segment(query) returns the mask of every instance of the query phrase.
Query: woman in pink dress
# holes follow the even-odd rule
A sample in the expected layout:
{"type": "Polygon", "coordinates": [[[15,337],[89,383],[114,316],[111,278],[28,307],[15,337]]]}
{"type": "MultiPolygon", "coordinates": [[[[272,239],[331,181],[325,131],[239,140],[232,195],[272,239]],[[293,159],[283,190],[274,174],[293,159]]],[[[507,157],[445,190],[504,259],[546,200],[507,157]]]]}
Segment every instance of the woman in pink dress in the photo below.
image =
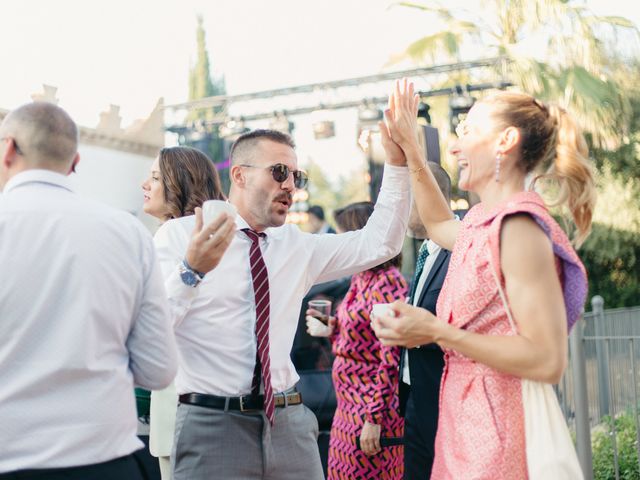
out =
{"type": "MultiPolygon", "coordinates": [[[[336,318],[330,318],[328,329],[312,316],[317,313],[313,310],[308,311],[307,323],[309,333],[319,336],[331,336],[335,358],[332,370],[332,376],[337,398],[337,407],[331,428],[328,462],[328,480],[400,480],[403,475],[403,446],[380,447],[380,437],[403,437],[403,419],[399,416],[397,391],[398,385],[399,348],[381,346],[370,325],[370,314],[373,304],[389,303],[407,296],[407,284],[399,270],[400,255],[381,265],[353,276],[350,287],[336,313],[336,318]],[[356,438],[360,439],[361,449],[356,446],[356,438]]],[[[372,202],[358,202],[335,212],[334,216],[339,233],[363,228],[373,211],[372,202]]]]}
{"type": "MultiPolygon", "coordinates": [[[[525,189],[526,180],[553,180],[558,205],[567,205],[575,225],[575,244],[580,244],[589,233],[595,198],[593,180],[585,140],[573,120],[562,108],[541,103],[528,95],[503,91],[477,102],[457,130],[458,137],[451,149],[460,170],[459,187],[479,195],[481,202],[470,210],[461,223],[454,220],[428,168],[424,168],[424,157],[415,138],[417,100],[407,82],[397,84],[386,115],[388,128],[383,126],[383,140],[396,148],[396,155],[406,155],[420,215],[433,240],[453,252],[447,277],[438,301],[437,316],[399,302],[393,305],[398,319],[382,318],[373,325],[383,344],[412,346],[434,341],[444,349],[446,362],[440,397],[440,411],[432,479],[514,479],[540,478],[532,473],[531,429],[525,430],[532,415],[524,394],[531,382],[548,387],[560,380],[567,362],[567,334],[580,315],[588,291],[585,270],[566,236],[548,212],[539,194],[525,189]]],[[[548,478],[579,478],[578,462],[573,460],[574,474],[559,474],[548,478]]]]}

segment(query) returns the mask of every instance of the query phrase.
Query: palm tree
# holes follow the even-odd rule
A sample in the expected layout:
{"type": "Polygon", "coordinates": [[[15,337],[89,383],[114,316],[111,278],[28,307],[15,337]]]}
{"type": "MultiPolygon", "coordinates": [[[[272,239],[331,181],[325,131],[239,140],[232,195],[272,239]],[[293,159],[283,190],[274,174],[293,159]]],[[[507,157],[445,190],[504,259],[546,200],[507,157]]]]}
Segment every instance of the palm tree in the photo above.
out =
{"type": "Polygon", "coordinates": [[[401,57],[420,62],[462,61],[474,56],[500,56],[505,59],[498,73],[507,78],[523,90],[541,98],[558,102],[576,113],[584,129],[592,134],[595,142],[603,147],[615,147],[622,141],[630,113],[629,103],[624,92],[624,82],[638,74],[631,71],[630,60],[638,55],[640,35],[637,28],[630,20],[620,17],[594,15],[586,7],[571,0],[480,0],[476,13],[463,9],[446,8],[431,0],[427,3],[400,2],[395,5],[418,9],[438,18],[443,28],[412,43],[401,57]],[[621,53],[611,48],[617,38],[626,38],[627,51],[621,53]]]}

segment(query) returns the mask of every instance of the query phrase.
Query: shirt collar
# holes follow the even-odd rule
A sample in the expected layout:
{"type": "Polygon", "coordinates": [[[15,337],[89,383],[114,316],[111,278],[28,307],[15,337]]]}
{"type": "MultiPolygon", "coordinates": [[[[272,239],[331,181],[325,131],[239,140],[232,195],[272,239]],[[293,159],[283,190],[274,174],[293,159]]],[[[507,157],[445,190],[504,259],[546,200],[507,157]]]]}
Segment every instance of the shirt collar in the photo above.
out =
{"type": "Polygon", "coordinates": [[[475,227],[491,222],[496,216],[506,210],[517,209],[522,203],[532,203],[540,206],[544,206],[544,203],[541,197],[535,191],[520,191],[505,199],[490,208],[486,208],[482,203],[475,205],[471,210],[475,209],[474,214],[470,216],[470,224],[475,227]]]}
{"type": "MultiPolygon", "coordinates": [[[[264,241],[268,242],[270,239],[279,238],[284,230],[285,225],[277,227],[270,227],[261,232],[265,234],[264,241]]],[[[238,213],[236,216],[236,230],[241,231],[242,229],[251,228],[246,220],[238,213]]]]}
{"type": "Polygon", "coordinates": [[[240,231],[244,229],[251,228],[248,223],[244,220],[245,219],[239,215],[241,214],[237,214],[236,217],[236,228],[239,232],[240,231]]]}
{"type": "MultiPolygon", "coordinates": [[[[251,227],[244,218],[241,217],[239,213],[236,216],[236,231],[241,232],[243,237],[250,239],[242,230],[247,228],[251,229],[251,227]]],[[[264,236],[262,239],[265,242],[269,242],[271,235],[270,228],[268,228],[263,232],[264,236]]]]}
{"type": "Polygon", "coordinates": [[[440,246],[431,240],[425,240],[427,246],[427,250],[428,250],[430,256],[432,255],[440,249],[440,246]]]}
{"type": "MultiPolygon", "coordinates": [[[[440,246],[430,239],[426,239],[423,241],[423,245],[426,244],[428,249],[429,255],[432,255],[440,250],[441,248],[440,246]]],[[[458,215],[454,213],[455,220],[459,221],[460,219],[458,215]]]]}
{"type": "Polygon", "coordinates": [[[3,190],[3,194],[7,194],[12,190],[28,183],[43,183],[67,189],[72,192],[74,191],[68,177],[62,174],[53,171],[40,169],[31,169],[19,173],[13,176],[5,185],[3,190]]]}

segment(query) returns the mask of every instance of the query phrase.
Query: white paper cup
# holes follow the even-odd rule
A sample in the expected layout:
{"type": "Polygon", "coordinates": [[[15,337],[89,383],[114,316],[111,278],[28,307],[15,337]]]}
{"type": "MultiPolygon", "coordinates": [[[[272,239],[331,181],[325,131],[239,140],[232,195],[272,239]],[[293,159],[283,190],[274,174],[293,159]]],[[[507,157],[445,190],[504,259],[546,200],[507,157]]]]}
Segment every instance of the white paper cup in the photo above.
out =
{"type": "Polygon", "coordinates": [[[391,308],[391,303],[381,303],[379,304],[375,304],[372,306],[371,315],[373,317],[379,317],[384,315],[391,316],[395,316],[395,312],[391,308]]]}
{"type": "Polygon", "coordinates": [[[225,201],[219,200],[208,200],[203,203],[202,207],[203,217],[203,223],[205,226],[209,224],[218,218],[223,212],[228,214],[235,219],[237,212],[236,207],[232,204],[225,201]]]}

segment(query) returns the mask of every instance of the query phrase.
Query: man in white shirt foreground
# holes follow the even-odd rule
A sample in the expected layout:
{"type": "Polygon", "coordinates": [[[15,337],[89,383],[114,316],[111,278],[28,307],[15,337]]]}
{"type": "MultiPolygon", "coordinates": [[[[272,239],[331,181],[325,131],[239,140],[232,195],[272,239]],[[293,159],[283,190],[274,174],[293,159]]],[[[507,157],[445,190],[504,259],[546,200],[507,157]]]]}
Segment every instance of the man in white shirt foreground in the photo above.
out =
{"type": "Polygon", "coordinates": [[[0,479],[143,479],[132,453],[143,446],[136,436],[134,384],[151,390],[168,386],[176,371],[176,351],[163,284],[151,236],[133,216],[75,195],[67,178],[78,163],[78,128],[66,112],[52,104],[36,103],[23,106],[8,114],[0,127],[0,237],[0,262],[3,274],[0,291],[0,479]]]}
{"type": "Polygon", "coordinates": [[[317,422],[313,413],[303,405],[295,386],[299,378],[290,359],[290,353],[303,297],[314,284],[340,278],[376,266],[398,254],[402,245],[409,211],[409,188],[407,167],[402,162],[388,163],[375,211],[364,230],[339,235],[303,233],[296,225],[284,225],[294,191],[306,184],[306,173],[299,171],[293,142],[288,135],[269,130],[256,130],[240,137],[231,149],[231,183],[230,201],[237,208],[236,233],[221,261],[213,271],[199,269],[198,258],[186,251],[195,221],[193,216],[166,221],[155,236],[173,315],[180,360],[176,384],[180,399],[173,452],[174,480],[245,479],[324,479],[317,444],[317,422]]]}

